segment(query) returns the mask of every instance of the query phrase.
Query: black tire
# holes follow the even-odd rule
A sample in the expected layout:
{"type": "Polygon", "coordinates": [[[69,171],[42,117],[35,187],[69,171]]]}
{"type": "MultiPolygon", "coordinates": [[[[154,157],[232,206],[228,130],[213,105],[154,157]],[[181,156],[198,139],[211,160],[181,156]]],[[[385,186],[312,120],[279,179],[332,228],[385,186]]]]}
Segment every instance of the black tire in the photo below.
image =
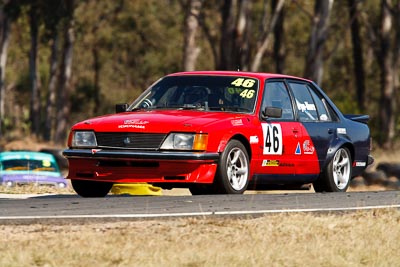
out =
{"type": "Polygon", "coordinates": [[[240,141],[236,140],[231,140],[227,145],[221,156],[219,161],[214,183],[215,183],[215,187],[216,193],[227,194],[242,194],[247,188],[249,181],[249,175],[250,171],[249,162],[249,157],[246,149],[240,141]]]}
{"type": "Polygon", "coordinates": [[[345,192],[348,188],[350,184],[352,175],[352,162],[351,155],[348,149],[344,147],[338,149],[335,153],[333,158],[325,168],[318,179],[318,180],[313,183],[314,190],[317,192],[345,192]]]}
{"type": "Polygon", "coordinates": [[[215,194],[215,191],[213,185],[205,184],[194,184],[189,187],[189,191],[190,191],[192,195],[206,195],[215,194]]]}
{"type": "Polygon", "coordinates": [[[84,197],[104,197],[108,194],[111,189],[114,183],[83,180],[71,180],[71,183],[74,190],[79,196],[84,197]]]}

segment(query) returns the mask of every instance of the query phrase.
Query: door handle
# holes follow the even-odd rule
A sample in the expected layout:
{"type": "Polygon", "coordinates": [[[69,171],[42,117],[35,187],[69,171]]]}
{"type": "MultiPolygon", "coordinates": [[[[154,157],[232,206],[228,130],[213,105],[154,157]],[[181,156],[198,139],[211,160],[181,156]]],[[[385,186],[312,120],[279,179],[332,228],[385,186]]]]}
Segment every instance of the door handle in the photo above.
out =
{"type": "Polygon", "coordinates": [[[328,134],[333,134],[334,133],[334,129],[329,128],[328,130],[328,134]]]}
{"type": "Polygon", "coordinates": [[[295,138],[298,138],[299,130],[298,128],[292,128],[292,131],[295,138]]]}

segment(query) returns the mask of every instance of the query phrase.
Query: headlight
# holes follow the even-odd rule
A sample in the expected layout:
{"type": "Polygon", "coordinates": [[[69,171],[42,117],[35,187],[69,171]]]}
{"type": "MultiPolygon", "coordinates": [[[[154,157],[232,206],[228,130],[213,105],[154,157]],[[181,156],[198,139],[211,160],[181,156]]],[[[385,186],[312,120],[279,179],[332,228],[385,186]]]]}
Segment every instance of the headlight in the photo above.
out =
{"type": "Polygon", "coordinates": [[[77,131],[73,133],[71,145],[73,147],[97,147],[97,143],[95,135],[93,131],[77,131]]]}
{"type": "Polygon", "coordinates": [[[161,149],[187,150],[193,150],[202,151],[206,150],[208,141],[208,135],[206,134],[183,133],[171,133],[165,140],[162,145],[161,149]]]}

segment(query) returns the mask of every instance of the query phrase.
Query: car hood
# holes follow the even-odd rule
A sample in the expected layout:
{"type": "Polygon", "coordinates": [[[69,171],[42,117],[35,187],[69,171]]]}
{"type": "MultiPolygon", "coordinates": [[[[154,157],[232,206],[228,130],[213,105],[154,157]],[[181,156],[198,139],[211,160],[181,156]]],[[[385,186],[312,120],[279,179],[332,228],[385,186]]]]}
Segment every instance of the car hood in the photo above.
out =
{"type": "Polygon", "coordinates": [[[211,127],[216,123],[228,123],[231,125],[247,116],[246,114],[241,114],[222,112],[209,112],[190,110],[186,111],[178,110],[155,110],[153,111],[148,111],[130,112],[108,115],[86,120],[77,124],[73,128],[73,130],[94,130],[100,132],[122,132],[126,131],[145,132],[169,132],[170,130],[179,131],[196,131],[201,127],[203,131],[207,127],[211,127]]]}

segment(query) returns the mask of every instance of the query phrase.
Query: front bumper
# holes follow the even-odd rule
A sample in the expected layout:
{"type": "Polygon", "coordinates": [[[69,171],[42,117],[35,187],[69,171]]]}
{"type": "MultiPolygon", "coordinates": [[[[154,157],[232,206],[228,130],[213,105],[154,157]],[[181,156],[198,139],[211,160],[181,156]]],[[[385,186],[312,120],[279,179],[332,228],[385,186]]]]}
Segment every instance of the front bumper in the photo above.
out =
{"type": "Polygon", "coordinates": [[[124,150],[66,149],[62,154],[68,159],[69,165],[69,173],[67,178],[72,179],[76,179],[100,181],[118,183],[132,183],[136,182],[157,183],[212,183],[214,178],[219,158],[219,153],[179,152],[136,151],[124,150]]]}
{"type": "Polygon", "coordinates": [[[198,160],[213,161],[217,162],[219,158],[219,153],[188,152],[154,151],[142,151],[120,150],[91,149],[67,149],[63,151],[63,155],[67,158],[90,158],[97,159],[104,158],[115,159],[148,160],[198,160]]]}
{"type": "Polygon", "coordinates": [[[9,179],[4,179],[1,184],[2,184],[8,187],[12,187],[16,185],[26,185],[45,186],[53,186],[59,188],[67,188],[68,186],[67,180],[61,179],[63,180],[50,180],[52,181],[46,180],[38,180],[18,179],[13,179],[7,178],[9,179]]]}

